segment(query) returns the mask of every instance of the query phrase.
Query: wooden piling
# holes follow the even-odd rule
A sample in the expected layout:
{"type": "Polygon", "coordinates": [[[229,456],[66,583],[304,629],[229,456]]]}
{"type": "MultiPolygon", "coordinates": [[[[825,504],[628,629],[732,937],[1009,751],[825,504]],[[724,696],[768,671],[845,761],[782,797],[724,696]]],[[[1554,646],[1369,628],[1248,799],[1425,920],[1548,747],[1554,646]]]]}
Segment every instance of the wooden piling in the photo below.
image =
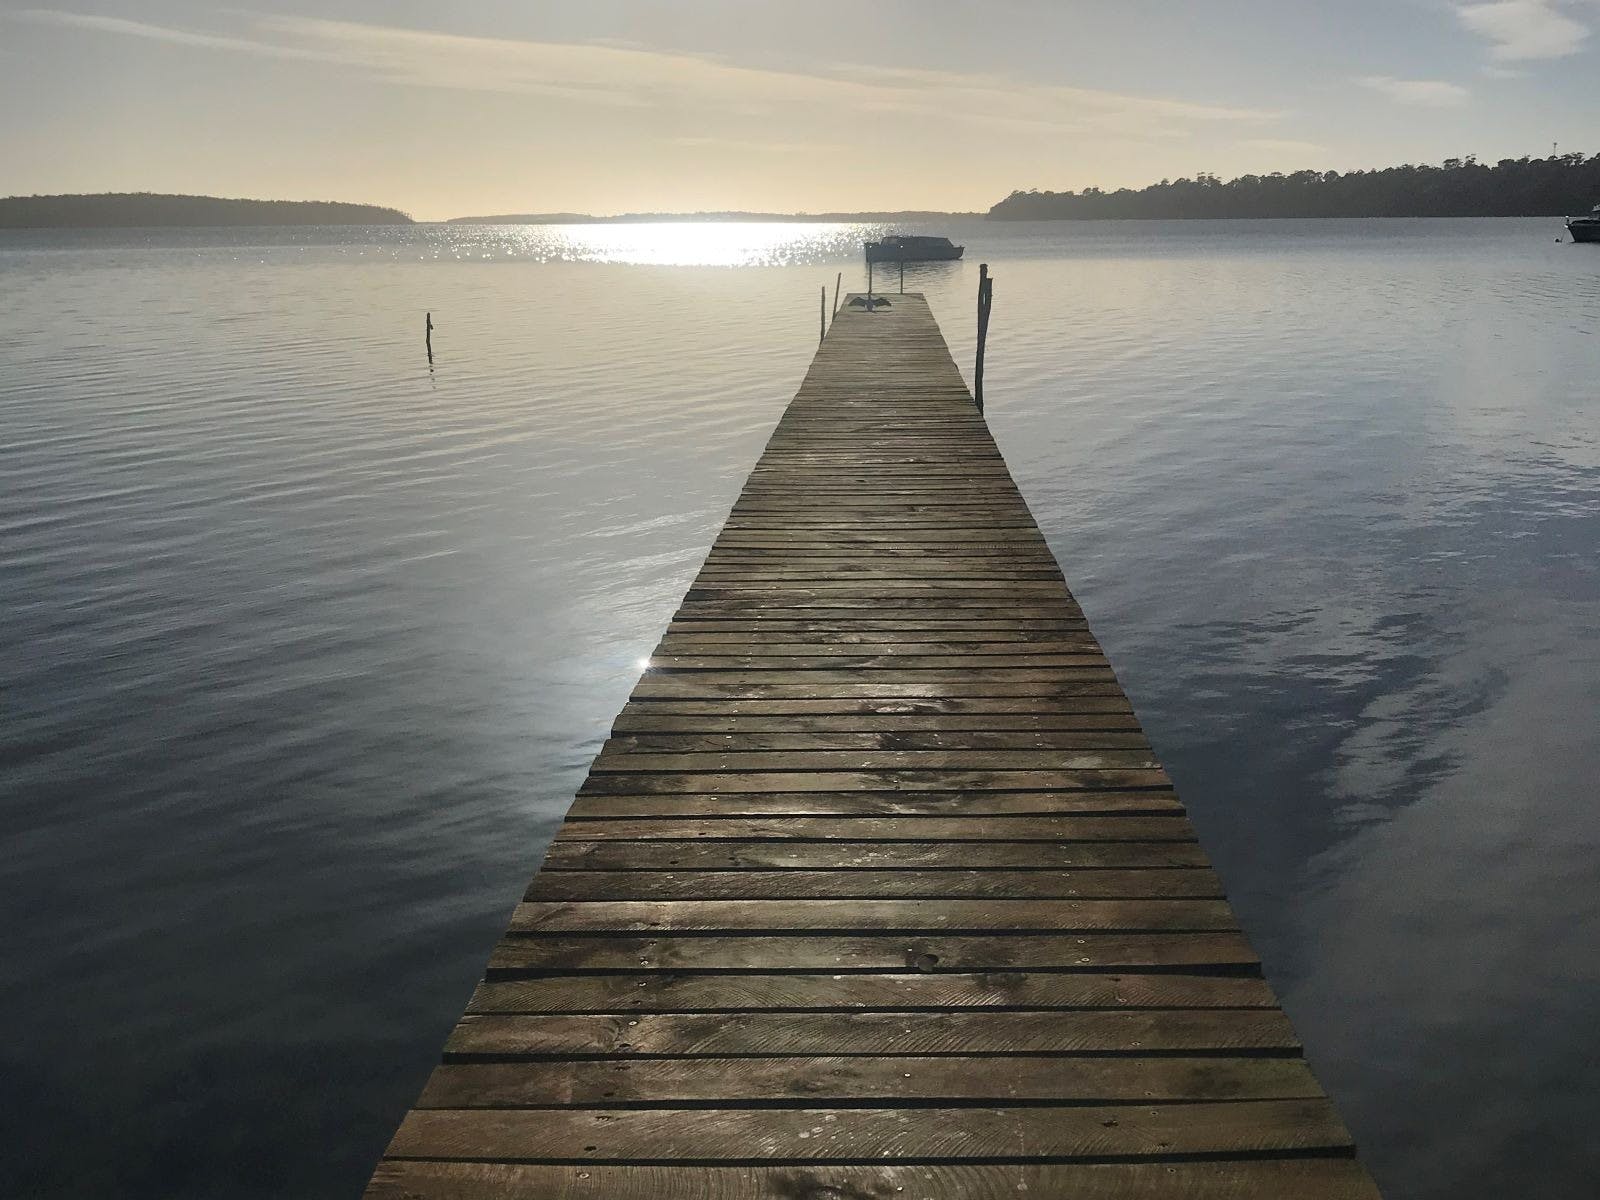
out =
{"type": "Polygon", "coordinates": [[[992,281],[987,264],[980,264],[977,306],[977,331],[975,357],[973,394],[975,406],[980,414],[984,412],[984,374],[987,334],[992,303],[992,281]]]}
{"type": "Polygon", "coordinates": [[[923,298],[913,292],[880,312],[845,305],[604,745],[414,1109],[404,1117],[368,1190],[370,1200],[512,1197],[605,1200],[779,1200],[800,1197],[1190,1197],[1196,1200],[1377,1200],[1346,1130],[1310,1070],[1167,777],[977,411],[923,298]]]}

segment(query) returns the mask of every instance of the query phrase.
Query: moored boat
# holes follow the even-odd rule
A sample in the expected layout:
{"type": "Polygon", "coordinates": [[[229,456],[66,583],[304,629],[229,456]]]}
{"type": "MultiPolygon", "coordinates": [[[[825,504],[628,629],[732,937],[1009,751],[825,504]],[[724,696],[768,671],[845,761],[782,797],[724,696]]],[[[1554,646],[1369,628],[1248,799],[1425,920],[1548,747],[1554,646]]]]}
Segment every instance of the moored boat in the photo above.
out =
{"type": "Polygon", "coordinates": [[[1588,216],[1567,219],[1566,226],[1574,242],[1600,243],[1600,205],[1597,205],[1588,216]]]}
{"type": "Polygon", "coordinates": [[[866,242],[864,246],[867,262],[915,262],[960,260],[965,247],[953,245],[947,237],[912,235],[889,235],[876,242],[866,242]]]}

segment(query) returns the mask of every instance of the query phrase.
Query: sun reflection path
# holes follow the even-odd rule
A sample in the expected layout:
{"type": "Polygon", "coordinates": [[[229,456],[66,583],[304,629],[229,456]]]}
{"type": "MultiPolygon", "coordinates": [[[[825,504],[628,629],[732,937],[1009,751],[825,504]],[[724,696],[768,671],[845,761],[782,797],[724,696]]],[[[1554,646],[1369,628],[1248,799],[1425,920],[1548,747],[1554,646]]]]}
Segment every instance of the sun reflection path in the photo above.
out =
{"type": "Polygon", "coordinates": [[[879,236],[884,226],[864,223],[718,221],[611,224],[471,226],[441,226],[445,254],[453,251],[456,257],[523,257],[538,260],[669,266],[788,266],[837,261],[859,253],[862,242],[879,236]]]}

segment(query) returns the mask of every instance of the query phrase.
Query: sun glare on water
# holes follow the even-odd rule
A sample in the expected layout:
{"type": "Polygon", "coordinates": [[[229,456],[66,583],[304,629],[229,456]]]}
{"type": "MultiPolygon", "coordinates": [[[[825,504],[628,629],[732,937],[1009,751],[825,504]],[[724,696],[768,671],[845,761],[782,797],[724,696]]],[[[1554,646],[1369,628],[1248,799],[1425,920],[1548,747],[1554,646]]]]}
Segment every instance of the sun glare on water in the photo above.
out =
{"type": "Polygon", "coordinates": [[[726,221],[551,225],[451,226],[448,236],[457,257],[527,257],[542,260],[664,266],[786,266],[832,260],[858,250],[861,242],[875,233],[876,226],[851,223],[726,221]]]}
{"type": "Polygon", "coordinates": [[[852,225],[738,222],[663,222],[659,223],[570,226],[559,229],[573,245],[574,257],[603,262],[674,266],[738,266],[779,265],[809,260],[838,240],[852,225]]]}

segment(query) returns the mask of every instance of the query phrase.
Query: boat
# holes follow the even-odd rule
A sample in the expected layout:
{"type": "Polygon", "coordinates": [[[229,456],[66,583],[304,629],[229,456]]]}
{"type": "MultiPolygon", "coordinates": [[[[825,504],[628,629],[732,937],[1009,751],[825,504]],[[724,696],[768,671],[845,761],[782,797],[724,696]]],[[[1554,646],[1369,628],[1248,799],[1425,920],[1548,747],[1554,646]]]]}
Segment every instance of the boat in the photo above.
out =
{"type": "Polygon", "coordinates": [[[915,262],[960,260],[964,251],[964,246],[953,245],[949,239],[944,237],[915,235],[889,235],[876,242],[866,242],[864,246],[867,262],[915,262]]]}
{"type": "Polygon", "coordinates": [[[1574,242],[1600,243],[1600,205],[1597,205],[1588,216],[1567,219],[1566,226],[1574,242]]]}

